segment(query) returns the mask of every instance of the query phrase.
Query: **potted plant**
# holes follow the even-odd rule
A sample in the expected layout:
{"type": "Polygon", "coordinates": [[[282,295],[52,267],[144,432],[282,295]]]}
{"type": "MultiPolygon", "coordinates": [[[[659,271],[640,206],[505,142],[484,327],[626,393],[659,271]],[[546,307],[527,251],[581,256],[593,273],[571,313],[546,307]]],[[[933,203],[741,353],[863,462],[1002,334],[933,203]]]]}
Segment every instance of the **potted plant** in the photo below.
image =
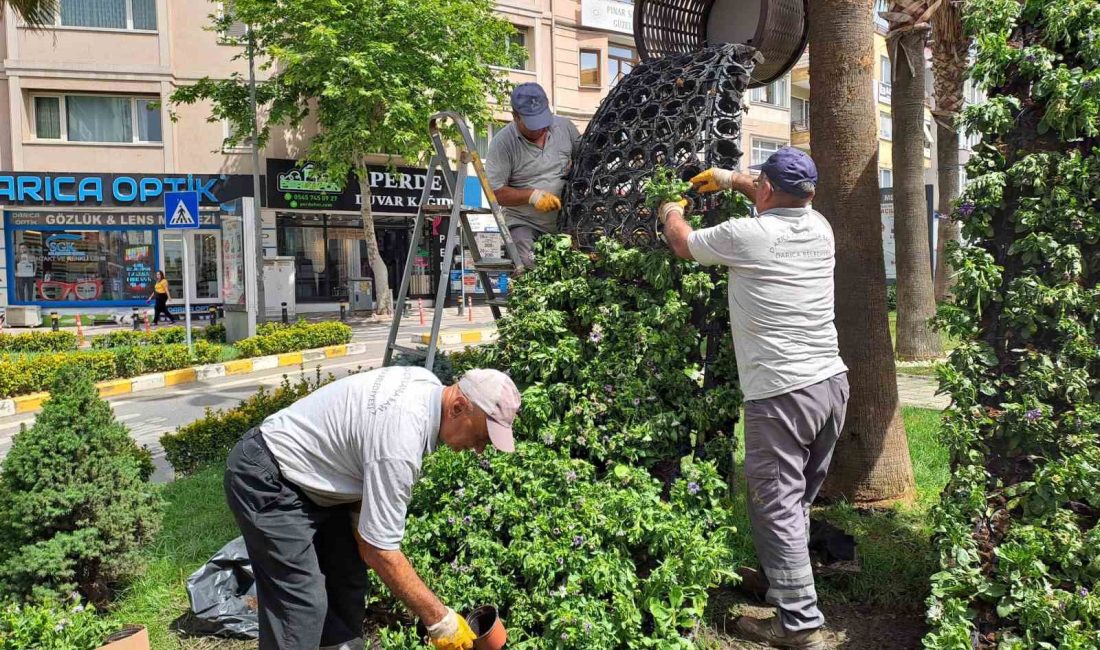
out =
{"type": "Polygon", "coordinates": [[[148,633],[145,626],[135,625],[133,626],[128,626],[109,636],[105,641],[104,645],[100,646],[97,650],[150,650],[150,643],[148,633]]]}

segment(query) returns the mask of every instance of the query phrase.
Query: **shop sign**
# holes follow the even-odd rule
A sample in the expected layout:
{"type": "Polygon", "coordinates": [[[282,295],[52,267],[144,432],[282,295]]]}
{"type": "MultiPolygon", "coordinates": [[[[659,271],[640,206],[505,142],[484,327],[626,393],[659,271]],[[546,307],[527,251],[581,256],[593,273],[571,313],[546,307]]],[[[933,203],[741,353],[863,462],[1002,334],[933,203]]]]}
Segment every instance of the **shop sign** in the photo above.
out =
{"type": "MultiPolygon", "coordinates": [[[[362,198],[357,177],[350,173],[343,184],[331,182],[321,175],[319,166],[311,162],[300,163],[290,160],[267,159],[268,207],[278,209],[325,210],[359,212],[362,208],[362,198]]],[[[401,215],[416,215],[426,181],[426,169],[399,167],[394,170],[381,166],[369,166],[368,171],[372,210],[380,214],[401,215]]],[[[435,176],[432,187],[432,204],[449,204],[450,200],[446,198],[442,177],[435,176]]]]}
{"type": "Polygon", "coordinates": [[[634,12],[634,5],[614,0],[581,0],[581,23],[584,27],[628,34],[633,34],[634,12]]]}
{"type": "Polygon", "coordinates": [[[109,207],[138,206],[153,203],[159,205],[164,192],[197,192],[202,205],[214,206],[232,199],[252,195],[252,177],[245,175],[210,175],[206,174],[164,175],[101,174],[87,173],[30,173],[0,174],[0,204],[23,206],[96,206],[109,207]]]}
{"type": "MultiPolygon", "coordinates": [[[[125,226],[153,228],[164,228],[165,222],[164,213],[81,212],[20,211],[11,211],[7,213],[8,225],[13,226],[125,226]]],[[[200,227],[220,227],[220,214],[212,212],[202,212],[200,216],[200,227]]]]}

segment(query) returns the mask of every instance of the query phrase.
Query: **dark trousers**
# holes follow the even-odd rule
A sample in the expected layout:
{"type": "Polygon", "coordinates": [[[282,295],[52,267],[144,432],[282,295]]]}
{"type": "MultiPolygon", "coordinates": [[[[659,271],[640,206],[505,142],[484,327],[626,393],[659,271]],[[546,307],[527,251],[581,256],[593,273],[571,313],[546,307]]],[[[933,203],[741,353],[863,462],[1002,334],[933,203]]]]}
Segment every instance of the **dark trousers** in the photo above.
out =
{"type": "Polygon", "coordinates": [[[322,507],[316,505],[294,485],[283,478],[258,429],[252,429],[240,440],[229,455],[224,482],[226,498],[243,535],[256,579],[259,614],[259,650],[316,650],[320,646],[337,645],[362,636],[367,590],[367,567],[359,555],[350,517],[350,506],[322,507]]]}
{"type": "Polygon", "coordinates": [[[176,321],[175,317],[167,310],[167,303],[168,299],[167,294],[157,293],[154,298],[155,302],[155,307],[153,323],[157,324],[161,315],[164,315],[171,323],[175,323],[176,321]]]}

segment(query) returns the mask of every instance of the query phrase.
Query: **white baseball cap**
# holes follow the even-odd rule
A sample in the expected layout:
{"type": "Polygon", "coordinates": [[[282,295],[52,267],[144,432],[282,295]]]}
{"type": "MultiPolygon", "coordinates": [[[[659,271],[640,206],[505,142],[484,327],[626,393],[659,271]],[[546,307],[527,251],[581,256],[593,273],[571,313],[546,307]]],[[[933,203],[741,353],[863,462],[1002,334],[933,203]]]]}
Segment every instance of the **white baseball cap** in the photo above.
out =
{"type": "Polygon", "coordinates": [[[503,372],[490,369],[474,369],[465,373],[458,383],[458,387],[468,399],[486,413],[490,440],[495,448],[502,452],[513,453],[515,448],[512,425],[521,404],[521,396],[513,381],[503,372]]]}

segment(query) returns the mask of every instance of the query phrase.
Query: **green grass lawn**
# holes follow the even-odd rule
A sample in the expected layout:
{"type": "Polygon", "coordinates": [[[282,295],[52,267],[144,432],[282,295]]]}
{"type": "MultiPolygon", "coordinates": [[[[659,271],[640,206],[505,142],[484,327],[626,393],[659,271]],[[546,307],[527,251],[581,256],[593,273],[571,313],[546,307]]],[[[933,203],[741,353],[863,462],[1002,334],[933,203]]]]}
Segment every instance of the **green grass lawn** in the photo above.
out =
{"type": "MultiPolygon", "coordinates": [[[[917,485],[917,497],[914,503],[866,513],[845,505],[835,505],[821,509],[825,517],[857,538],[864,570],[854,577],[824,579],[818,582],[823,603],[859,603],[889,607],[917,607],[925,599],[934,564],[930,546],[928,513],[949,477],[947,453],[936,438],[940,413],[929,410],[909,408],[903,410],[917,485]]],[[[240,534],[224,501],[221,468],[216,467],[164,486],[161,491],[167,503],[162,534],[146,553],[146,565],[140,577],[125,590],[111,615],[119,624],[138,623],[148,626],[154,650],[213,648],[229,650],[251,646],[211,640],[182,640],[169,629],[172,623],[189,609],[185,588],[186,578],[224,544],[240,534]]],[[[751,565],[753,556],[742,481],[735,506],[739,530],[745,532],[740,550],[746,565],[751,565]]]]}

